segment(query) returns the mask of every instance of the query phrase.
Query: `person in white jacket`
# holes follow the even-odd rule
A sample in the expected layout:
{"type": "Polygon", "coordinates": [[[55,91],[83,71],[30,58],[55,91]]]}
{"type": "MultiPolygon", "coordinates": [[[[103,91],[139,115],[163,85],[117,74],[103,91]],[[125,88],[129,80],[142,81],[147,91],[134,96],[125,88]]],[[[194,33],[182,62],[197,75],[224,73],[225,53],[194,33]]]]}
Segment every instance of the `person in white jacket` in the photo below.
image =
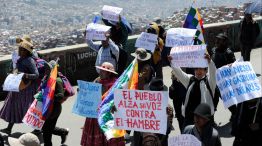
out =
{"type": "Polygon", "coordinates": [[[182,68],[172,67],[174,73],[177,78],[183,85],[187,90],[186,96],[181,109],[182,110],[182,114],[184,117],[183,128],[188,125],[193,124],[194,120],[194,115],[193,113],[196,107],[201,103],[207,103],[211,108],[212,115],[214,115],[214,107],[213,100],[216,84],[216,80],[215,76],[216,72],[216,68],[214,63],[211,59],[209,54],[205,54],[205,57],[208,61],[208,68],[195,68],[194,71],[195,75],[187,74],[180,69],[182,68]]]}

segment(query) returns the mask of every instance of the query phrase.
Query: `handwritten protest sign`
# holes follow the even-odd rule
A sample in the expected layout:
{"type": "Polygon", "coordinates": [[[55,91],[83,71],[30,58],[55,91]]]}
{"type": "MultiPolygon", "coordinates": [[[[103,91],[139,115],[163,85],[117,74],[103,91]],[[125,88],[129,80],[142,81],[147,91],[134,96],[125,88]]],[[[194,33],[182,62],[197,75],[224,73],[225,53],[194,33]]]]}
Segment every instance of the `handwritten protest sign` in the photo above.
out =
{"type": "Polygon", "coordinates": [[[201,146],[201,142],[194,136],[190,134],[182,134],[174,137],[170,137],[168,140],[168,146],[201,146]]]}
{"type": "Polygon", "coordinates": [[[114,127],[118,129],[133,130],[137,131],[157,133],[166,134],[167,126],[167,118],[166,109],[168,101],[168,92],[164,91],[155,91],[133,90],[129,90],[125,89],[125,90],[118,89],[114,91],[114,104],[117,110],[114,114],[114,127]]]}
{"type": "Polygon", "coordinates": [[[208,66],[208,62],[207,61],[204,57],[204,55],[206,52],[206,45],[192,45],[190,46],[183,46],[175,47],[171,49],[170,55],[172,58],[172,66],[175,67],[187,67],[194,68],[199,67],[204,68],[208,66]]]}
{"type": "Polygon", "coordinates": [[[104,5],[102,9],[102,17],[105,19],[118,22],[119,20],[119,16],[123,10],[123,8],[116,7],[105,5],[104,5]]]}
{"type": "Polygon", "coordinates": [[[180,28],[172,28],[167,31],[166,40],[165,46],[169,47],[184,46],[189,45],[193,45],[194,41],[194,37],[196,33],[197,30],[196,29],[180,28]]]}
{"type": "Polygon", "coordinates": [[[18,74],[9,74],[5,80],[4,82],[3,89],[4,91],[8,91],[19,92],[19,88],[22,78],[24,74],[25,73],[22,73],[18,74]]]}
{"type": "Polygon", "coordinates": [[[106,40],[105,34],[111,27],[95,23],[91,23],[87,25],[86,30],[86,39],[93,40],[106,40]]]}
{"type": "Polygon", "coordinates": [[[231,106],[232,105],[236,104],[262,96],[261,86],[257,77],[250,62],[234,62],[231,67],[229,66],[224,66],[218,69],[216,73],[216,79],[218,87],[220,91],[223,102],[225,107],[227,108],[231,106]]]}
{"type": "Polygon", "coordinates": [[[97,110],[98,108],[99,103],[100,105],[101,99],[102,85],[97,83],[87,82],[79,80],[77,81],[78,83],[79,91],[75,102],[73,107],[72,112],[81,116],[92,118],[97,118],[98,114],[97,110]]]}
{"type": "Polygon", "coordinates": [[[38,101],[35,99],[28,110],[22,121],[28,126],[33,127],[31,128],[41,130],[44,124],[45,120],[43,119],[42,112],[42,104],[43,106],[42,102],[38,101]]]}
{"type": "Polygon", "coordinates": [[[143,32],[142,32],[140,36],[137,39],[135,45],[135,47],[139,47],[152,51],[150,52],[154,52],[157,42],[158,44],[157,35],[149,33],[143,32]]]}

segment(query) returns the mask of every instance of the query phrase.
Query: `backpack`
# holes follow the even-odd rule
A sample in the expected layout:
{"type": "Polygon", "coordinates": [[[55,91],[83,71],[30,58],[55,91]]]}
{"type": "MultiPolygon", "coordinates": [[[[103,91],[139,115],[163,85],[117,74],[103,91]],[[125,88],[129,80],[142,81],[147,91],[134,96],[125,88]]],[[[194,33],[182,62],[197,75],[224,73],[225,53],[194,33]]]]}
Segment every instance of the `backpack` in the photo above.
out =
{"type": "Polygon", "coordinates": [[[67,100],[68,98],[69,97],[75,95],[75,92],[72,86],[66,76],[65,76],[60,72],[58,72],[58,76],[62,79],[63,83],[63,87],[65,92],[64,94],[64,98],[62,100],[63,102],[67,100]]]}
{"type": "Polygon", "coordinates": [[[112,58],[116,61],[116,72],[117,72],[119,76],[123,73],[126,68],[128,58],[128,54],[127,53],[122,47],[123,46],[118,46],[119,48],[119,57],[118,62],[116,56],[113,54],[111,48],[110,50],[110,54],[112,58]]]}

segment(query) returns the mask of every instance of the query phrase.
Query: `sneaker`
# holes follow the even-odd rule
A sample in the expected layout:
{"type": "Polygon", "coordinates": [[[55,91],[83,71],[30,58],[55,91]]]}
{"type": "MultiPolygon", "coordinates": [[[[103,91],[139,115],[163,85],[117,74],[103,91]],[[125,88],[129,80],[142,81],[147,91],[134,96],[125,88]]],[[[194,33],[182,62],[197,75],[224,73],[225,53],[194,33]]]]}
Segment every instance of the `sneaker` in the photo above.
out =
{"type": "Polygon", "coordinates": [[[1,129],[0,132],[5,133],[8,135],[12,134],[11,133],[11,130],[7,128],[3,129],[1,129]]]}
{"type": "Polygon", "coordinates": [[[69,132],[69,128],[66,128],[65,131],[66,132],[61,135],[61,144],[64,144],[65,143],[69,132]]]}

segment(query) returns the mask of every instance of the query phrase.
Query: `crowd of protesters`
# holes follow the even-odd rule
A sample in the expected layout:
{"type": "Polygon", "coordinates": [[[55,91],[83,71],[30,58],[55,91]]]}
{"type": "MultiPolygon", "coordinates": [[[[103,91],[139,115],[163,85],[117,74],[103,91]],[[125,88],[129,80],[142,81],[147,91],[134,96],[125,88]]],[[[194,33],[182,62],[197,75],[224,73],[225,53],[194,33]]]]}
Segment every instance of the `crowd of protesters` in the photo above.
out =
{"type": "MultiPolygon", "coordinates": [[[[215,77],[216,69],[226,65],[232,64],[236,59],[233,52],[229,47],[229,39],[225,33],[221,32],[216,37],[215,47],[208,53],[203,56],[208,62],[208,67],[204,68],[194,68],[192,74],[188,73],[186,68],[172,67],[172,84],[169,88],[169,97],[173,100],[173,105],[168,105],[166,112],[168,119],[166,135],[146,132],[132,131],[127,131],[125,136],[118,138],[114,138],[107,140],[104,134],[99,127],[98,120],[94,118],[87,118],[83,122],[83,127],[82,136],[80,144],[83,146],[123,146],[130,141],[132,146],[168,146],[168,136],[173,129],[173,120],[174,114],[178,121],[181,134],[189,134],[193,135],[201,142],[203,146],[221,146],[220,138],[214,118],[220,96],[215,77]],[[133,137],[131,141],[130,137],[131,132],[133,132],[133,137]]],[[[12,129],[15,123],[22,123],[23,118],[34,99],[37,89],[40,85],[37,81],[40,75],[35,59],[36,55],[33,54],[34,47],[32,42],[28,36],[17,40],[18,46],[18,51],[20,58],[17,60],[16,67],[11,69],[12,73],[24,72],[22,80],[23,85],[19,92],[9,92],[0,113],[0,117],[8,123],[7,128],[0,130],[0,132],[10,135],[13,131],[12,129]]],[[[121,16],[119,16],[119,22],[113,24],[103,19],[104,25],[111,25],[111,30],[105,34],[106,40],[101,41],[101,45],[97,45],[91,40],[86,40],[89,47],[98,53],[96,61],[94,65],[99,75],[93,82],[102,84],[102,92],[105,93],[114,83],[123,72],[127,64],[121,57],[123,57],[123,52],[127,47],[126,43],[129,30],[121,20],[121,16]]],[[[138,71],[139,75],[138,86],[138,90],[163,91],[168,91],[163,81],[163,59],[170,61],[173,59],[166,53],[164,58],[162,52],[168,52],[164,44],[166,31],[156,23],[152,21],[145,32],[155,34],[158,36],[154,52],[141,48],[137,48],[133,54],[138,62],[138,71]]],[[[235,136],[234,146],[256,146],[261,145],[262,129],[262,101],[258,97],[257,99],[246,101],[235,106],[231,106],[229,109],[232,115],[230,119],[232,123],[232,135],[235,136]],[[257,117],[253,120],[255,114],[257,117]]],[[[38,137],[42,132],[45,146],[52,146],[52,133],[61,136],[61,144],[65,143],[69,129],[59,128],[55,126],[62,111],[62,104],[64,101],[65,91],[61,77],[58,74],[54,96],[53,109],[49,114],[41,131],[36,129],[31,133],[24,134],[17,139],[10,137],[8,140],[10,145],[40,146],[38,137]]],[[[244,19],[240,24],[240,30],[241,54],[245,61],[250,61],[250,52],[259,33],[259,28],[257,24],[250,15],[245,15],[244,19]]],[[[49,76],[51,70],[57,63],[55,60],[49,62],[45,62],[44,67],[45,74],[49,76]]],[[[3,144],[2,136],[0,136],[0,145],[3,144]]],[[[46,81],[43,76],[42,84],[46,81]]]]}

